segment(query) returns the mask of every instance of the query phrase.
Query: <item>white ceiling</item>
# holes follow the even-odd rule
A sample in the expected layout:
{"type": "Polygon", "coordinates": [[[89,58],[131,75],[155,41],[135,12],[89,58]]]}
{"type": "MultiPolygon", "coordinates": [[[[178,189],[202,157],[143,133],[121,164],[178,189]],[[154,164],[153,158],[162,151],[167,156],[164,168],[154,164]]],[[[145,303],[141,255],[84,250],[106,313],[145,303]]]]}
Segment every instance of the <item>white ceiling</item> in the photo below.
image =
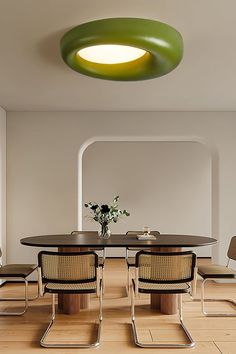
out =
{"type": "Polygon", "coordinates": [[[9,111],[29,111],[126,110],[162,111],[167,110],[236,110],[236,0],[90,0],[0,0],[0,106],[9,111]],[[87,77],[73,71],[63,63],[59,51],[59,41],[65,31],[81,23],[100,18],[123,17],[141,17],[159,20],[167,23],[179,30],[184,39],[185,49],[183,61],[174,71],[163,77],[151,80],[136,82],[117,82],[101,80],[87,77]]]}

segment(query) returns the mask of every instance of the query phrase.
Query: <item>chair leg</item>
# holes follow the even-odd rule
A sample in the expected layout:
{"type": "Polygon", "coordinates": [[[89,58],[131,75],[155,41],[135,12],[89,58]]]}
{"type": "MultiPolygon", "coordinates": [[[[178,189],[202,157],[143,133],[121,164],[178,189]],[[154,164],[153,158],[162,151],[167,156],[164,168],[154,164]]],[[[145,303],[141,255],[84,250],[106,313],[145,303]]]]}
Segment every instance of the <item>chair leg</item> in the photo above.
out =
{"type": "Polygon", "coordinates": [[[134,339],[135,344],[140,347],[147,348],[190,348],[194,347],[196,343],[193,340],[190,334],[183,323],[182,308],[182,297],[183,296],[179,295],[179,315],[180,325],[189,341],[189,343],[184,344],[180,344],[164,343],[166,344],[150,343],[151,344],[141,342],[139,341],[138,336],[137,329],[135,321],[135,312],[134,297],[135,299],[133,286],[132,285],[131,306],[131,320],[132,328],[134,339]]]}
{"type": "Polygon", "coordinates": [[[104,278],[104,265],[103,267],[99,267],[99,271],[98,274],[99,274],[97,286],[97,297],[100,297],[100,283],[99,279],[102,279],[103,287],[102,285],[103,296],[105,291],[104,278]]]}
{"type": "MultiPolygon", "coordinates": [[[[18,277],[18,279],[22,279],[24,281],[25,297],[23,298],[0,298],[0,301],[24,301],[25,304],[23,310],[19,312],[0,312],[0,315],[5,316],[18,316],[22,315],[27,311],[28,307],[28,283],[27,279],[18,277]]],[[[9,280],[13,280],[11,279],[9,278],[9,280]]]]}
{"type": "MultiPolygon", "coordinates": [[[[179,304],[178,303],[179,313],[179,317],[180,325],[189,341],[189,343],[187,344],[181,345],[181,347],[194,347],[196,344],[191,335],[187,329],[183,322],[183,318],[182,303],[183,303],[182,298],[182,294],[179,294],[178,298],[179,304]]],[[[177,346],[180,347],[180,345],[177,346]]]]}
{"type": "Polygon", "coordinates": [[[127,274],[127,280],[126,289],[126,293],[129,298],[130,294],[130,267],[128,267],[127,274]]]}
{"type": "Polygon", "coordinates": [[[46,345],[45,340],[54,322],[55,318],[55,294],[52,294],[52,309],[51,320],[49,324],[40,341],[40,345],[44,347],[50,347],[53,345],[47,344],[46,345]]]}
{"type": "Polygon", "coordinates": [[[215,312],[210,313],[206,311],[205,306],[205,302],[227,302],[235,306],[236,306],[236,302],[230,299],[225,299],[221,298],[219,299],[209,298],[205,298],[205,285],[208,280],[213,280],[213,278],[203,279],[201,286],[201,300],[195,299],[193,300],[196,301],[201,301],[201,309],[204,316],[211,317],[236,317],[236,310],[235,313],[213,313],[215,312]]]}
{"type": "Polygon", "coordinates": [[[104,274],[104,265],[101,269],[101,273],[102,285],[103,283],[102,288],[99,289],[103,289],[102,290],[104,296],[105,289],[104,274]]]}
{"type": "MultiPolygon", "coordinates": [[[[16,298],[12,297],[10,298],[0,297],[0,301],[25,301],[25,299],[24,297],[20,298],[22,297],[14,297],[16,298]]],[[[39,284],[37,281],[37,292],[36,296],[26,299],[29,301],[33,301],[38,299],[39,297],[39,284]]],[[[1,279],[8,280],[12,280],[12,278],[3,278],[1,279]]],[[[18,279],[22,279],[25,280],[25,278],[19,278],[18,276],[18,279]]]]}
{"type": "Polygon", "coordinates": [[[102,301],[103,289],[103,285],[102,278],[100,282],[99,299],[99,319],[97,335],[96,341],[92,343],[80,344],[74,343],[70,344],[64,343],[56,344],[58,343],[52,344],[46,343],[46,337],[47,337],[54,322],[56,314],[55,307],[55,294],[52,294],[52,309],[51,320],[49,324],[40,341],[40,345],[43,347],[50,348],[91,348],[96,347],[100,345],[100,336],[101,332],[102,316],[102,301]]]}
{"type": "Polygon", "coordinates": [[[100,281],[99,287],[100,289],[99,306],[99,322],[98,327],[97,340],[93,345],[93,347],[99,346],[100,344],[101,328],[103,316],[102,310],[103,306],[103,292],[104,294],[103,285],[103,277],[100,281]]]}

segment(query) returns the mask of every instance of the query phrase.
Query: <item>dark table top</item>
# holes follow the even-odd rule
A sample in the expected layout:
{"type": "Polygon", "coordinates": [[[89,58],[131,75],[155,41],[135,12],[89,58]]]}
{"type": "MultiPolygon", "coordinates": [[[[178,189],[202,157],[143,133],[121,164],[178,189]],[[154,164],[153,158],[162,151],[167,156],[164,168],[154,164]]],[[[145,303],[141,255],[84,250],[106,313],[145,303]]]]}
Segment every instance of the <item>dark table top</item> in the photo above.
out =
{"type": "Polygon", "coordinates": [[[98,237],[98,233],[95,231],[82,231],[76,235],[64,234],[35,236],[23,238],[19,241],[24,245],[42,247],[92,247],[90,248],[99,247],[138,247],[142,248],[159,247],[195,247],[211,245],[217,243],[216,239],[203,236],[168,234],[161,234],[157,236],[156,240],[139,240],[134,236],[127,236],[123,234],[112,234],[108,240],[103,240],[98,237]]]}

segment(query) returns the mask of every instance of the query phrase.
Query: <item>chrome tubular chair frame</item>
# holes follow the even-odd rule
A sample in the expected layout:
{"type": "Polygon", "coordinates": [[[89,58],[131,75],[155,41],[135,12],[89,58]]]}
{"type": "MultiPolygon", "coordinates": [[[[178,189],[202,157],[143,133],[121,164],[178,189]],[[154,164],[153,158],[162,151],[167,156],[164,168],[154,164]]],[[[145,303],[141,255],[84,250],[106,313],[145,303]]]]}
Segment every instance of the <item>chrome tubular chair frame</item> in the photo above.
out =
{"type": "Polygon", "coordinates": [[[229,268],[229,264],[231,259],[236,261],[236,235],[231,240],[228,250],[228,260],[226,266],[211,265],[207,267],[199,266],[198,274],[202,277],[201,292],[201,299],[192,299],[195,301],[201,302],[201,309],[204,316],[209,317],[236,317],[236,310],[234,313],[230,313],[206,312],[206,302],[227,302],[235,307],[236,307],[236,303],[234,300],[225,298],[205,298],[205,288],[207,281],[216,280],[228,280],[226,279],[235,280],[236,278],[236,272],[229,268]]]}
{"type": "MultiPolygon", "coordinates": [[[[27,311],[28,307],[28,300],[29,302],[28,295],[28,281],[24,278],[17,277],[17,279],[20,279],[24,281],[24,289],[25,297],[23,298],[0,298],[0,301],[24,301],[25,303],[24,308],[22,311],[18,312],[0,312],[0,315],[7,316],[18,316],[22,315],[27,311]]],[[[3,278],[6,280],[13,280],[10,278],[3,278]]]]}
{"type": "MultiPolygon", "coordinates": [[[[91,343],[54,343],[51,344],[46,342],[47,337],[54,323],[56,317],[56,313],[55,306],[56,305],[55,296],[56,293],[63,293],[63,290],[55,290],[51,293],[52,297],[51,309],[51,319],[49,324],[40,341],[40,346],[48,348],[92,348],[96,347],[100,345],[100,340],[102,320],[102,305],[103,287],[103,283],[102,279],[99,279],[99,274],[98,257],[94,252],[90,251],[75,253],[65,253],[59,252],[59,253],[43,251],[39,255],[39,262],[40,292],[42,296],[45,292],[43,292],[43,287],[42,280],[45,279],[42,275],[44,271],[42,261],[40,258],[42,254],[53,255],[65,256],[65,257],[69,256],[75,257],[77,256],[90,255],[94,256],[95,260],[94,268],[96,266],[96,276],[92,280],[96,280],[96,288],[92,289],[95,291],[83,290],[75,290],[71,289],[69,293],[75,293],[79,294],[92,293],[96,292],[99,297],[99,312],[98,327],[96,341],[91,343]]],[[[75,280],[72,281],[68,280],[62,280],[58,279],[56,283],[54,278],[54,280],[49,280],[56,285],[63,285],[70,284],[75,286],[78,284],[88,284],[88,282],[91,282],[91,279],[75,280]]]]}
{"type": "MultiPolygon", "coordinates": [[[[139,254],[144,254],[157,255],[161,255],[161,257],[179,255],[179,256],[186,255],[193,255],[192,261],[191,278],[185,280],[188,282],[193,281],[196,273],[195,265],[196,259],[196,255],[193,253],[188,251],[186,252],[162,253],[148,252],[142,251],[137,254],[136,259],[136,277],[132,284],[131,303],[131,322],[133,335],[135,344],[140,347],[147,348],[193,348],[196,344],[183,322],[182,299],[182,293],[190,292],[191,288],[190,285],[184,291],[178,290],[167,291],[161,290],[160,293],[174,293],[178,294],[178,311],[180,326],[184,332],[189,342],[184,344],[172,343],[145,343],[140,341],[138,337],[137,327],[135,321],[135,296],[137,296],[140,290],[139,287],[139,280],[141,280],[139,277],[139,269],[138,260],[139,254]]],[[[151,281],[151,285],[156,284],[162,285],[171,283],[168,280],[166,281],[161,280],[159,283],[157,279],[156,283],[153,278],[151,281]]],[[[146,290],[140,292],[152,293],[159,291],[153,290],[146,290]]],[[[179,283],[176,278],[170,285],[175,285],[179,283]]],[[[184,282],[180,280],[180,283],[184,282]]]]}
{"type": "Polygon", "coordinates": [[[140,347],[147,348],[191,348],[195,346],[196,344],[191,335],[185,326],[183,322],[182,307],[182,296],[180,293],[178,296],[178,308],[180,325],[189,341],[189,343],[185,344],[170,344],[172,343],[166,344],[155,344],[149,343],[151,344],[144,343],[139,341],[137,331],[135,320],[135,315],[134,294],[134,290],[132,286],[132,293],[131,297],[132,301],[131,320],[132,328],[135,344],[140,347]]]}
{"type": "Polygon", "coordinates": [[[207,281],[212,280],[219,280],[219,278],[207,278],[202,281],[201,288],[201,300],[195,299],[193,300],[196,301],[201,301],[201,309],[203,314],[207,317],[236,317],[236,311],[233,313],[218,313],[214,312],[214,313],[207,312],[205,306],[207,305],[204,303],[209,302],[227,302],[236,307],[236,303],[235,301],[231,299],[221,298],[205,298],[205,286],[207,281]]]}
{"type": "Polygon", "coordinates": [[[40,344],[42,347],[49,348],[92,348],[96,347],[100,345],[100,337],[101,333],[102,317],[102,280],[101,278],[100,284],[99,295],[100,293],[99,300],[99,320],[96,340],[94,343],[86,344],[50,344],[46,343],[46,339],[48,334],[49,334],[51,327],[53,326],[56,315],[55,306],[55,294],[52,294],[52,310],[51,319],[49,324],[41,339],[40,340],[40,344]]]}
{"type": "MultiPolygon", "coordinates": [[[[31,301],[38,299],[39,295],[39,286],[36,296],[31,298],[28,297],[28,282],[27,277],[35,271],[37,270],[37,266],[35,265],[23,265],[24,269],[23,273],[25,273],[26,274],[21,274],[22,268],[21,270],[22,265],[20,264],[14,264],[3,266],[1,262],[0,266],[0,279],[4,279],[3,280],[12,282],[13,281],[19,281],[19,280],[23,281],[24,285],[24,292],[25,296],[23,297],[0,297],[0,302],[3,301],[24,301],[24,307],[22,311],[16,312],[17,311],[9,312],[0,312],[1,317],[2,316],[18,316],[22,315],[27,311],[28,307],[28,302],[31,301]],[[17,274],[17,273],[20,266],[19,274],[17,274]],[[2,273],[1,271],[2,269],[3,271],[2,273]],[[5,269],[5,273],[4,275],[4,271],[5,269]]],[[[0,258],[2,255],[2,253],[0,248],[0,258]]]]}

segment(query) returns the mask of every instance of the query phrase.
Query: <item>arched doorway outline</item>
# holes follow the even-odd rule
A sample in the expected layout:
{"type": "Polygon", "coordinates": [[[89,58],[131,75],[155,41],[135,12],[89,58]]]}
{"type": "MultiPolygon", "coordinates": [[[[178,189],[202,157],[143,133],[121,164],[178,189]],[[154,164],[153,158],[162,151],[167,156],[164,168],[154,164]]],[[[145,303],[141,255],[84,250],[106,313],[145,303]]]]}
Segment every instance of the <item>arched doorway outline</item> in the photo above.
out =
{"type": "MultiPolygon", "coordinates": [[[[82,230],[83,226],[83,157],[84,153],[89,146],[97,142],[183,142],[198,143],[204,146],[209,154],[211,165],[211,231],[212,235],[209,235],[219,240],[219,164],[218,153],[217,148],[209,144],[204,138],[195,136],[133,136],[111,136],[95,136],[88,139],[82,143],[79,149],[78,154],[78,176],[77,183],[78,181],[77,194],[77,210],[78,230],[82,230]]],[[[216,244],[213,248],[212,254],[213,260],[219,260],[219,244],[216,244]]]]}

